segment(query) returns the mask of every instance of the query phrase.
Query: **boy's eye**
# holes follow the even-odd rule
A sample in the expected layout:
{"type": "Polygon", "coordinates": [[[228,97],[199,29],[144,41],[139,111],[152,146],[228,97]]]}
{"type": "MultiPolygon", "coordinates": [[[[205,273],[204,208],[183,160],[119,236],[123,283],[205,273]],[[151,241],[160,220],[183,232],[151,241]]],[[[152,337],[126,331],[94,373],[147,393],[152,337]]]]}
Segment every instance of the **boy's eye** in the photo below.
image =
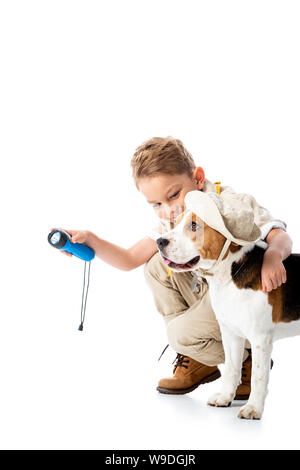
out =
{"type": "MultiPolygon", "coordinates": [[[[180,190],[179,190],[171,196],[170,195],[170,199],[176,197],[180,192],[180,190]]],[[[154,208],[159,207],[159,205],[162,203],[156,203],[155,205],[154,203],[152,207],[154,208]]]]}

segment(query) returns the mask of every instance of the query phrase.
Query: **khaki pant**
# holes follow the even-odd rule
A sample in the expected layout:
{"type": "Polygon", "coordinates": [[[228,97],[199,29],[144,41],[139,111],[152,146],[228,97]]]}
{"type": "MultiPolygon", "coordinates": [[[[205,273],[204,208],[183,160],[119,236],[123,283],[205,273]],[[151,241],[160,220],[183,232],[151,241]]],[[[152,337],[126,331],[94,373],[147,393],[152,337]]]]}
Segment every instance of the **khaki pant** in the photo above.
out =
{"type": "MultiPolygon", "coordinates": [[[[198,287],[195,292],[191,292],[191,285],[194,278],[190,272],[173,273],[167,278],[167,269],[158,251],[148,261],[144,267],[144,272],[146,280],[152,292],[157,310],[164,318],[166,325],[169,344],[176,352],[182,354],[202,363],[209,366],[213,366],[224,362],[224,352],[222,344],[220,329],[214,313],[211,306],[207,283],[203,282],[200,293],[198,287]]],[[[249,355],[245,350],[244,359],[249,355]]],[[[248,341],[245,347],[250,347],[248,341]]]]}

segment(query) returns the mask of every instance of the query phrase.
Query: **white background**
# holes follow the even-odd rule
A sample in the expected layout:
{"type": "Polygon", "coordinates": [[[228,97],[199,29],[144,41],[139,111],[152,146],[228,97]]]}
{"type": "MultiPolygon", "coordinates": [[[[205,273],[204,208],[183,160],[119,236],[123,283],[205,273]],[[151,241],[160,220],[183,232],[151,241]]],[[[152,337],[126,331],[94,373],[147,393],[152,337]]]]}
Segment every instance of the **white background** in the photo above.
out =
{"type": "Polygon", "coordinates": [[[29,1],[2,0],[0,4],[1,234],[2,259],[1,263],[0,394],[1,400],[0,447],[7,449],[299,449],[299,372],[300,338],[287,339],[275,344],[273,354],[274,364],[263,420],[252,422],[237,419],[238,406],[221,410],[205,406],[207,396],[219,386],[218,382],[200,387],[189,395],[173,397],[158,394],[155,389],[159,377],[171,375],[175,353],[169,349],[159,363],[156,359],[167,342],[163,321],[156,310],[141,267],[131,272],[120,271],[97,258],[93,263],[84,332],[78,332],[84,262],[63,255],[48,246],[47,235],[51,227],[87,229],[120,246],[131,247],[153,226],[154,216],[132,181],[130,160],[136,148],[149,137],[170,135],[181,140],[194,157],[196,164],[204,167],[208,179],[232,186],[236,191],[249,192],[276,217],[285,220],[294,243],[293,252],[300,252],[299,186],[300,65],[300,7],[298,1],[211,1],[189,0],[29,1]]]}

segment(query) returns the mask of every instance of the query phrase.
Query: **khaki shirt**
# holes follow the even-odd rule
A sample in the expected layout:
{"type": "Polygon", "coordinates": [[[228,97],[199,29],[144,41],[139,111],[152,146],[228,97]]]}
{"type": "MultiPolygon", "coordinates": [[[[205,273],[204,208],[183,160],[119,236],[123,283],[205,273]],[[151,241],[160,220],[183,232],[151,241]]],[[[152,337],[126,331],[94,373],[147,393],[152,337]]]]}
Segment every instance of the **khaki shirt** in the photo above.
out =
{"type": "MultiPolygon", "coordinates": [[[[272,228],[279,228],[286,231],[287,224],[284,221],[274,218],[267,209],[259,205],[253,196],[243,193],[238,194],[244,201],[248,202],[253,209],[254,213],[254,221],[261,230],[262,235],[260,239],[264,240],[272,228]]],[[[167,232],[174,228],[174,224],[166,219],[159,219],[158,225],[151,230],[145,235],[155,240],[167,232]]],[[[205,192],[212,192],[217,193],[217,189],[215,184],[206,179],[202,191],[205,192]]],[[[231,187],[220,185],[220,193],[225,192],[229,194],[237,194],[231,187]]]]}

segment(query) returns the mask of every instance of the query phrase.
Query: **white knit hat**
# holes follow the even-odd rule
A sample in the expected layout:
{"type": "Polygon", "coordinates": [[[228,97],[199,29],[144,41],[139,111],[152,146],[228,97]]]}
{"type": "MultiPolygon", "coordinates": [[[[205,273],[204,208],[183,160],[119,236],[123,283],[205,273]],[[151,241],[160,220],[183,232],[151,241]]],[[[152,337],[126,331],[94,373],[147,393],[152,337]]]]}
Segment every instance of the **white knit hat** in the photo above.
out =
{"type": "Polygon", "coordinates": [[[242,246],[257,241],[261,238],[261,230],[254,222],[254,211],[244,194],[233,194],[223,193],[219,194],[211,192],[203,192],[200,190],[195,190],[186,194],[184,200],[186,209],[194,213],[209,226],[222,234],[228,239],[242,246]]]}

